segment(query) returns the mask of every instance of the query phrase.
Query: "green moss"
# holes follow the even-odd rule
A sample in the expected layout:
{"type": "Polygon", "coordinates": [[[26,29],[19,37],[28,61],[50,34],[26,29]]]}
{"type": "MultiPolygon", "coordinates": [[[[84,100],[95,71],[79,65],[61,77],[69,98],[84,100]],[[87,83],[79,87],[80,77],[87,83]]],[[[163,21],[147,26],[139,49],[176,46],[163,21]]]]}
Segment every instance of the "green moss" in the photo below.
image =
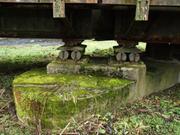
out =
{"type": "Polygon", "coordinates": [[[71,84],[77,85],[81,87],[96,88],[107,88],[118,87],[121,85],[125,85],[130,83],[130,81],[122,79],[116,78],[111,78],[96,76],[77,75],[72,75],[74,74],[68,75],[70,74],[64,74],[52,75],[46,74],[46,71],[41,69],[37,69],[25,73],[15,78],[14,82],[13,83],[14,85],[23,84],[57,84],[61,85],[66,84],[71,84]]]}
{"type": "Polygon", "coordinates": [[[104,113],[108,110],[111,111],[115,110],[115,107],[126,98],[129,92],[128,86],[132,83],[128,80],[124,80],[116,78],[94,76],[78,75],[69,75],[65,74],[53,75],[47,75],[44,70],[40,69],[27,72],[17,77],[14,81],[14,93],[17,113],[18,117],[27,123],[29,122],[35,124],[40,119],[44,127],[54,127],[59,126],[64,127],[70,120],[72,116],[78,119],[83,119],[83,117],[86,117],[91,114],[98,113],[104,113]],[[125,87],[127,89],[122,89],[125,87]]]}

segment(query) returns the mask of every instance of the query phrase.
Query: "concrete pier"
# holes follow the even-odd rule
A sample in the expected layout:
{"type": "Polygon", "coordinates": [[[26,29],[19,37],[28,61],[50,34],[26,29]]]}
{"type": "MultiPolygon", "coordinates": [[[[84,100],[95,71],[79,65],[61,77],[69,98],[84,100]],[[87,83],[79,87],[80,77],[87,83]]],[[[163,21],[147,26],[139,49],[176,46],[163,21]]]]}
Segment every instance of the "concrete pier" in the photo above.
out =
{"type": "Polygon", "coordinates": [[[132,64],[134,63],[116,64],[90,64],[85,60],[80,63],[69,64],[56,61],[49,64],[47,67],[48,75],[45,69],[32,70],[19,76],[14,80],[13,89],[18,118],[23,122],[27,124],[36,124],[41,121],[42,126],[48,128],[64,127],[72,118],[78,121],[82,121],[92,114],[102,114],[108,112],[116,113],[120,110],[118,108],[123,104],[137,100],[154,92],[157,92],[168,88],[180,82],[180,66],[178,63],[160,62],[149,60],[144,63],[132,64]]]}

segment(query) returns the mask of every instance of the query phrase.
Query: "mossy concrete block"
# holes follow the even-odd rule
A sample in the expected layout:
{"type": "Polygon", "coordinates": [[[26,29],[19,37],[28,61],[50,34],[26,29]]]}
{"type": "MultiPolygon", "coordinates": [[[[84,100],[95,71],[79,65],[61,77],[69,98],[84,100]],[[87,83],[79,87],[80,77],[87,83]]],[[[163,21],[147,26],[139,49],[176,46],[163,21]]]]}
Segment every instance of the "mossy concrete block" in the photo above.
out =
{"type": "Polygon", "coordinates": [[[50,74],[65,73],[77,73],[75,74],[80,73],[82,73],[82,68],[86,65],[88,64],[89,60],[88,56],[87,58],[83,58],[81,61],[67,60],[66,61],[56,60],[52,62],[47,65],[47,73],[50,74]]]}
{"type": "MultiPolygon", "coordinates": [[[[73,72],[65,73],[64,72],[56,74],[47,74],[45,69],[37,70],[33,70],[25,73],[15,78],[13,85],[13,90],[14,94],[17,113],[20,120],[26,123],[40,124],[44,127],[63,127],[73,118],[77,120],[77,121],[86,119],[89,115],[96,114],[101,114],[109,112],[114,112],[119,111],[118,107],[120,107],[122,103],[132,102],[143,97],[155,92],[169,88],[178,83],[179,83],[180,65],[174,63],[151,61],[147,61],[146,64],[141,63],[137,64],[132,64],[134,63],[119,66],[113,65],[102,65],[90,64],[92,65],[86,63],[80,64],[80,73],[73,74],[73,72]],[[120,79],[121,76],[124,79],[120,79]]],[[[65,64],[67,67],[66,72],[70,68],[65,64]]],[[[74,65],[71,65],[73,71],[74,69],[74,65]]],[[[60,64],[55,63],[58,67],[60,64]]]]}
{"type": "Polygon", "coordinates": [[[98,75],[111,76],[122,77],[122,72],[119,67],[114,67],[105,65],[101,64],[103,65],[89,64],[90,63],[86,64],[79,64],[77,63],[71,64],[67,62],[68,63],[63,63],[56,61],[55,61],[51,62],[51,63],[47,65],[47,73],[50,74],[59,74],[63,73],[72,74],[72,73],[79,74],[94,75],[98,75]]]}
{"type": "Polygon", "coordinates": [[[44,127],[49,128],[63,127],[73,118],[77,120],[77,121],[86,119],[89,116],[93,114],[101,114],[105,113],[109,111],[116,112],[119,104],[125,102],[131,88],[132,81],[116,78],[96,76],[78,75],[59,74],[55,75],[48,75],[44,69],[39,70],[33,70],[25,73],[15,78],[13,85],[13,91],[15,99],[16,109],[18,118],[23,122],[29,124],[40,124],[44,127]]]}
{"type": "MultiPolygon", "coordinates": [[[[83,59],[82,61],[78,62],[73,62],[72,60],[64,61],[60,61],[56,60],[52,62],[47,65],[47,73],[50,74],[59,74],[63,73],[72,74],[72,73],[77,74],[94,75],[106,76],[113,77],[117,77],[121,78],[126,77],[126,73],[124,69],[127,67],[129,71],[130,67],[131,67],[132,74],[128,74],[131,72],[128,72],[127,75],[132,76],[135,68],[133,67],[145,67],[144,63],[118,63],[110,64],[106,61],[102,61],[105,59],[101,58],[96,63],[94,59],[83,59]]],[[[137,79],[135,78],[134,78],[135,80],[137,79]]]]}

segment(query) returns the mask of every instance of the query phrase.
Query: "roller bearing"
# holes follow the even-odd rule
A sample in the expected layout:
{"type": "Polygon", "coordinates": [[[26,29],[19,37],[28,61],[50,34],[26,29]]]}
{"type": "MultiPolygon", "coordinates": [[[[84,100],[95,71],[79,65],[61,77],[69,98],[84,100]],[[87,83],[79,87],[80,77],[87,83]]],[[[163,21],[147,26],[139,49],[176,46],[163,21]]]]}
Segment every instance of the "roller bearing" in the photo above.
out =
{"type": "Polygon", "coordinates": [[[59,57],[61,60],[67,60],[69,56],[69,52],[65,50],[62,50],[61,52],[60,50],[59,57]]]}
{"type": "Polygon", "coordinates": [[[123,62],[127,60],[127,56],[126,53],[125,53],[120,52],[116,54],[116,60],[119,61],[123,61],[123,62]]]}
{"type": "Polygon", "coordinates": [[[136,53],[130,53],[129,56],[129,61],[132,62],[139,62],[140,60],[140,54],[136,53]]]}
{"type": "Polygon", "coordinates": [[[82,56],[81,52],[76,50],[74,51],[72,51],[71,54],[71,58],[76,61],[80,60],[82,56]]]}

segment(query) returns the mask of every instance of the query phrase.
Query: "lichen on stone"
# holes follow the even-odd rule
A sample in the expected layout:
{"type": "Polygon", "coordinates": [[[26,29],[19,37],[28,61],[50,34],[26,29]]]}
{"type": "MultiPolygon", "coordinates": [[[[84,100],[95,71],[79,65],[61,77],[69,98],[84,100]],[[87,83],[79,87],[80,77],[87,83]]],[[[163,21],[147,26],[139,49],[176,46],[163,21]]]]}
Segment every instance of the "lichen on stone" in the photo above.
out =
{"type": "Polygon", "coordinates": [[[71,117],[82,119],[93,113],[102,113],[108,110],[114,110],[115,104],[119,104],[125,99],[129,92],[128,86],[133,82],[127,80],[116,78],[98,76],[66,74],[62,74],[52,75],[46,74],[45,69],[38,69],[29,71],[21,75],[16,77],[13,83],[13,90],[15,98],[16,108],[19,119],[26,123],[36,124],[39,118],[43,127],[55,127],[59,126],[62,127],[66,125],[70,121],[71,117]],[[127,89],[122,89],[125,87],[127,89]]]}

